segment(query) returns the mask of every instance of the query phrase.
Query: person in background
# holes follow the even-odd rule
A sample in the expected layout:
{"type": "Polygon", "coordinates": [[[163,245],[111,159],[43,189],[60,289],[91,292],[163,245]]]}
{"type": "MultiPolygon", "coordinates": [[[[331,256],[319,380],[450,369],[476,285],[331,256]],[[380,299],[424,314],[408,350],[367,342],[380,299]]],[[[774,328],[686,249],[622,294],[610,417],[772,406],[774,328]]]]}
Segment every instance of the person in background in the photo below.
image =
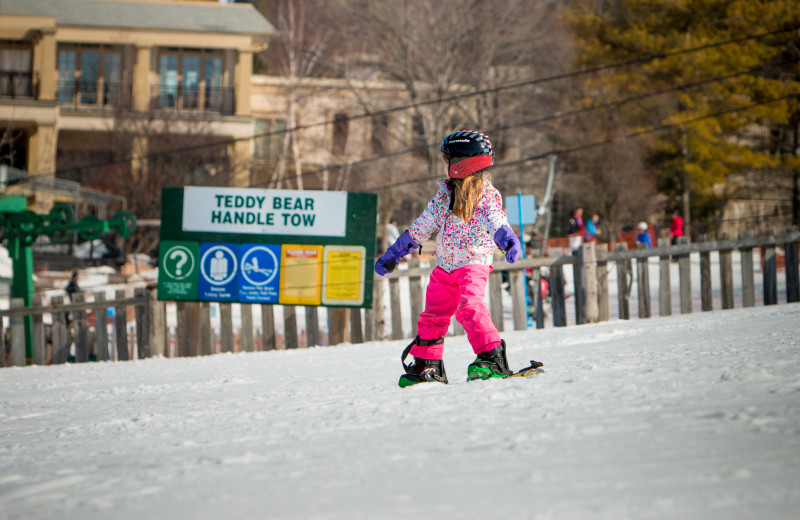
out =
{"type": "Polygon", "coordinates": [[[401,259],[436,232],[436,266],[431,274],[426,293],[424,311],[419,315],[417,336],[402,353],[401,360],[405,371],[398,383],[400,387],[427,382],[448,382],[443,361],[444,343],[453,315],[464,328],[473,351],[477,357],[467,368],[468,380],[507,377],[512,374],[507,361],[506,346],[492,320],[488,307],[484,301],[495,249],[499,248],[509,263],[514,263],[522,253],[520,241],[509,225],[498,190],[492,186],[488,171],[494,160],[494,149],[487,136],[477,131],[457,131],[445,137],[440,147],[448,179],[438,181],[439,188],[424,211],[375,264],[375,272],[382,277],[395,269],[401,259]],[[410,352],[413,362],[407,366],[405,360],[410,352]]]}
{"type": "Polygon", "coordinates": [[[670,222],[671,240],[672,245],[676,245],[680,237],[684,236],[684,229],[683,231],[684,224],[683,220],[678,209],[675,209],[670,222]]]}
{"type": "Polygon", "coordinates": [[[71,303],[73,299],[73,294],[81,291],[78,282],[79,273],[77,269],[72,271],[71,277],[69,282],[64,289],[71,303]]]}
{"type": "Polygon", "coordinates": [[[393,218],[389,222],[386,226],[387,244],[392,244],[398,239],[400,235],[399,230],[397,226],[397,220],[393,218]]]}
{"type": "Polygon", "coordinates": [[[597,227],[597,223],[599,220],[599,214],[594,214],[590,219],[586,221],[584,228],[584,233],[583,238],[584,242],[590,242],[595,241],[600,232],[597,227]]]}
{"type": "Polygon", "coordinates": [[[525,251],[526,257],[532,257],[538,255],[540,247],[539,240],[539,236],[536,231],[532,231],[529,239],[525,245],[525,251]]]}
{"type": "Polygon", "coordinates": [[[577,208],[570,217],[568,229],[568,237],[570,250],[573,251],[577,250],[580,246],[582,241],[582,237],[584,233],[584,224],[582,216],[583,212],[583,208],[577,208]]]}
{"type": "Polygon", "coordinates": [[[645,244],[647,248],[652,248],[652,241],[650,235],[648,231],[648,224],[643,221],[638,224],[639,233],[636,238],[636,241],[645,244]]]}

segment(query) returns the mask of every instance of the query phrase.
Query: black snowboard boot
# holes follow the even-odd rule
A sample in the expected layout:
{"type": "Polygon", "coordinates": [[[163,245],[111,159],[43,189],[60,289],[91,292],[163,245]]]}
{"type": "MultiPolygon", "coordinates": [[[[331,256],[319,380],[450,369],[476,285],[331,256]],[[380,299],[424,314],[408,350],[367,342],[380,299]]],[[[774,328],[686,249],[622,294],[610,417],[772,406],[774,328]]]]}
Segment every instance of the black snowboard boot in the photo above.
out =
{"type": "Polygon", "coordinates": [[[509,368],[506,353],[506,346],[503,339],[499,345],[490,351],[484,352],[478,355],[475,361],[468,366],[467,381],[472,381],[477,379],[502,378],[507,377],[513,373],[509,368]]]}
{"type": "Polygon", "coordinates": [[[413,345],[429,346],[443,343],[444,339],[442,338],[435,340],[422,340],[418,337],[407,346],[402,355],[401,360],[406,373],[402,375],[399,380],[399,386],[402,388],[416,384],[426,382],[438,382],[446,384],[448,383],[444,366],[443,360],[431,360],[419,358],[412,356],[414,360],[410,365],[406,365],[405,361],[413,345]]]}

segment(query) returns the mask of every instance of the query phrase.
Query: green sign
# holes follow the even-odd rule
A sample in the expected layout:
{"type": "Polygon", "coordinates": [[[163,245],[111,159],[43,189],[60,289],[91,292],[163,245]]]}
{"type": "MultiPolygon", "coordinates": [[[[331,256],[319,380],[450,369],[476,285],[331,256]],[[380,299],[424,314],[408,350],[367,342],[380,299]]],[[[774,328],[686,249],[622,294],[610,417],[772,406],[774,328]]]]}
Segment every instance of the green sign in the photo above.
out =
{"type": "Polygon", "coordinates": [[[318,191],[269,190],[215,187],[163,188],[159,268],[158,297],[163,300],[208,301],[323,306],[372,307],[372,259],[375,255],[377,194],[318,191]]]}
{"type": "Polygon", "coordinates": [[[197,300],[199,267],[199,244],[194,242],[161,241],[159,249],[159,266],[158,289],[159,298],[171,300],[185,300],[192,301],[197,300]]]}

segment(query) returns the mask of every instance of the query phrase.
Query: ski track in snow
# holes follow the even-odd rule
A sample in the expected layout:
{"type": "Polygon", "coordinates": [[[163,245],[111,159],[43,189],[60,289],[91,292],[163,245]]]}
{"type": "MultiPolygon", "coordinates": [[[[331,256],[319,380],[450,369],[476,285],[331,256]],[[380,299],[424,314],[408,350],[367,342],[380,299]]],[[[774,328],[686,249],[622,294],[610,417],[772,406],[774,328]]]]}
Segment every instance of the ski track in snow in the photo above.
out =
{"type": "Polygon", "coordinates": [[[800,304],[786,305],[505,333],[512,367],[525,366],[530,358],[545,362],[545,373],[531,378],[465,383],[466,366],[474,357],[464,337],[446,339],[445,359],[450,385],[429,384],[399,389],[400,354],[407,341],[193,358],[0,369],[0,519],[268,518],[285,519],[393,518],[476,518],[797,519],[800,501],[800,304]]]}

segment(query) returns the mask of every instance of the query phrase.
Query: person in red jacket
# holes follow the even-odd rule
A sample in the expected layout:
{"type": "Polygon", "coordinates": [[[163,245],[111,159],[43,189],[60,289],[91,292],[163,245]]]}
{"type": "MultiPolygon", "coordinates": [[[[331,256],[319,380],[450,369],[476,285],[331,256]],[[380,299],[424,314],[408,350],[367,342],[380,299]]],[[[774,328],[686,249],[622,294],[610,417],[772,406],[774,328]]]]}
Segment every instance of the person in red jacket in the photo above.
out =
{"type": "Polygon", "coordinates": [[[670,223],[670,227],[672,239],[671,244],[675,245],[678,243],[678,239],[684,235],[683,227],[684,223],[679,211],[680,210],[675,209],[670,223]]]}

